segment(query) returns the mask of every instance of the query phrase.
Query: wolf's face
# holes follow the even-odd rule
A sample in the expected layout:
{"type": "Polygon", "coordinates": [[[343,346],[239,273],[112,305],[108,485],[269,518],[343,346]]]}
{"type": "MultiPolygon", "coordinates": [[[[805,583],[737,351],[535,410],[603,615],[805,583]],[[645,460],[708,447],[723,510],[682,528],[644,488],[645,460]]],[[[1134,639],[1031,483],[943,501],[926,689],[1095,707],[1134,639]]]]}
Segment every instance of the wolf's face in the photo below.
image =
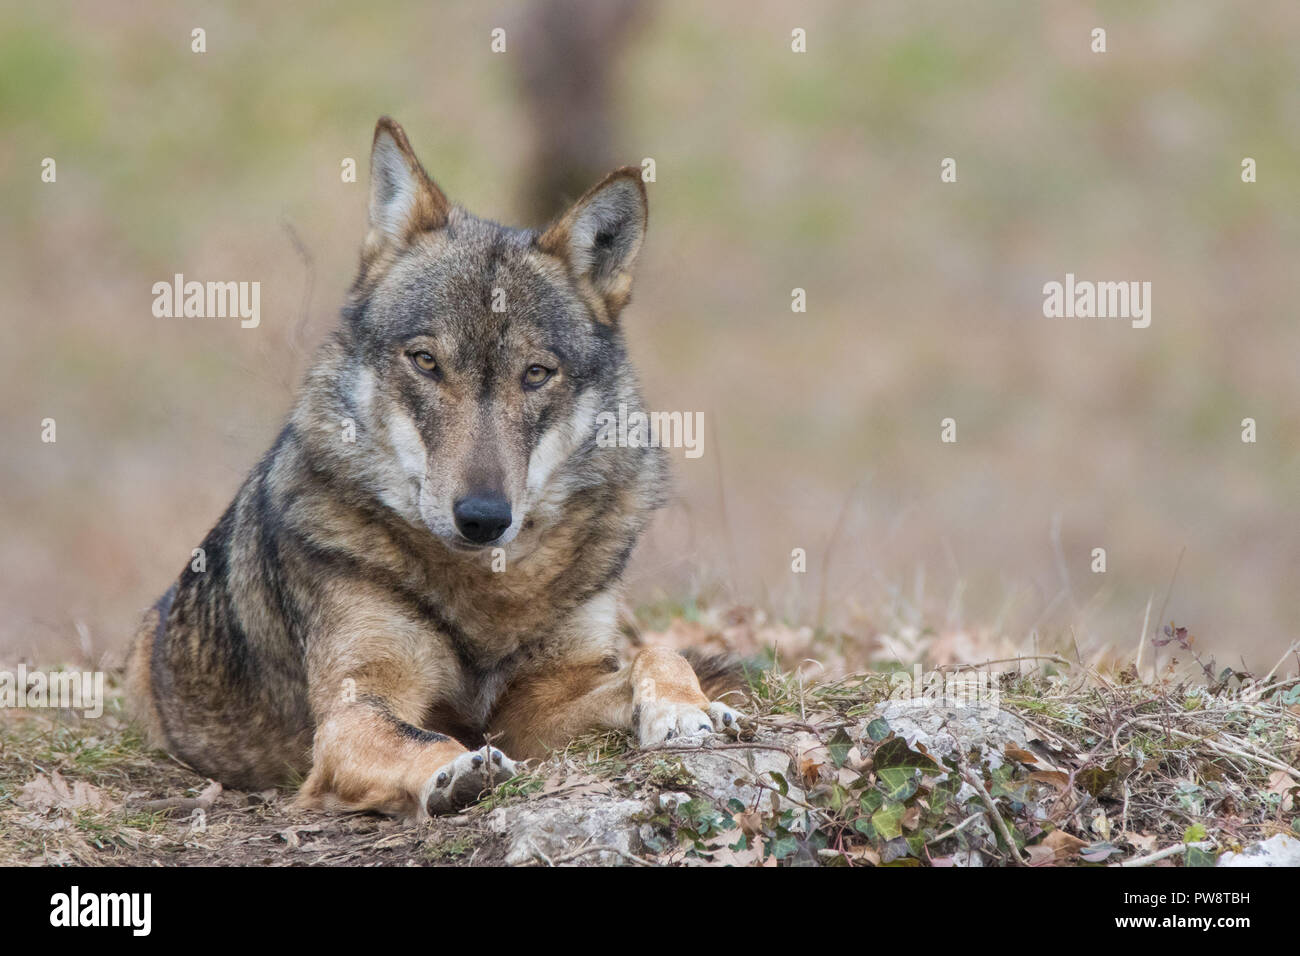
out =
{"type": "Polygon", "coordinates": [[[619,170],[585,195],[558,223],[542,233],[510,229],[475,218],[449,202],[425,174],[399,126],[381,119],[372,154],[370,230],[341,334],[350,359],[340,393],[365,435],[366,469],[383,502],[412,522],[424,525],[452,549],[471,550],[510,543],[542,504],[582,481],[580,453],[593,450],[596,413],[615,406],[632,380],[615,318],[629,296],[631,270],[646,226],[645,193],[637,169],[619,170]]]}

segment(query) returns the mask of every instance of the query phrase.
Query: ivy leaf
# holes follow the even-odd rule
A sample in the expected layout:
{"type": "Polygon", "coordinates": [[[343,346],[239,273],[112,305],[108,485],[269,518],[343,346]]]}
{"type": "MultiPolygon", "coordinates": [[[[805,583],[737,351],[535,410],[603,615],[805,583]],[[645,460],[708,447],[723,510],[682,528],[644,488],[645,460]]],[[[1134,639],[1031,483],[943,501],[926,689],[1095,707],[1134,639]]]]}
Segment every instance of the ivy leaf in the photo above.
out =
{"type": "Polygon", "coordinates": [[[854,741],[841,726],[826,744],[828,753],[832,763],[837,769],[844,766],[847,761],[849,751],[854,745],[854,741]]]}
{"type": "Polygon", "coordinates": [[[912,796],[917,791],[917,784],[914,770],[910,768],[895,767],[879,770],[878,775],[878,781],[888,801],[901,802],[912,796]]]}
{"type": "Polygon", "coordinates": [[[902,821],[906,808],[899,802],[888,801],[878,810],[872,814],[871,822],[879,837],[886,841],[900,837],[902,833],[902,821]]]}
{"type": "Polygon", "coordinates": [[[903,738],[893,737],[883,742],[877,747],[873,756],[873,763],[878,773],[883,768],[911,768],[933,773],[937,768],[942,769],[933,758],[912,750],[903,738]]]}
{"type": "Polygon", "coordinates": [[[866,730],[866,734],[871,741],[879,743],[887,738],[891,731],[889,724],[884,718],[877,718],[869,722],[866,730]]]}
{"type": "Polygon", "coordinates": [[[771,847],[772,855],[779,860],[786,858],[795,853],[798,849],[798,842],[795,836],[788,834],[778,838],[772,842],[771,847]]]}

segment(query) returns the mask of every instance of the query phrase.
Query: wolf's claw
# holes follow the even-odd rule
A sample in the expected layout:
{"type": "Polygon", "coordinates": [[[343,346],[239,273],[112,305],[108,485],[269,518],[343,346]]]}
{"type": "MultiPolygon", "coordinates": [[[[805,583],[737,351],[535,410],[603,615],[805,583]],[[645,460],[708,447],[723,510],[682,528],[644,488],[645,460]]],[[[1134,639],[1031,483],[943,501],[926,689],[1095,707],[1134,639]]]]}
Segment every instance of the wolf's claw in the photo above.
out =
{"type": "Polygon", "coordinates": [[[727,705],[719,701],[714,701],[709,706],[709,714],[715,730],[720,733],[730,733],[734,734],[738,732],[741,714],[727,705]]]}
{"type": "Polygon", "coordinates": [[[427,814],[431,816],[453,813],[476,802],[484,791],[513,776],[517,771],[516,764],[496,748],[484,747],[477,751],[468,751],[459,755],[432,775],[422,788],[421,804],[427,814]]]}
{"type": "Polygon", "coordinates": [[[644,747],[655,746],[666,741],[684,737],[699,737],[714,732],[733,732],[738,729],[740,714],[726,705],[719,702],[709,703],[707,711],[694,705],[660,701],[641,705],[637,734],[639,744],[644,747]]]}

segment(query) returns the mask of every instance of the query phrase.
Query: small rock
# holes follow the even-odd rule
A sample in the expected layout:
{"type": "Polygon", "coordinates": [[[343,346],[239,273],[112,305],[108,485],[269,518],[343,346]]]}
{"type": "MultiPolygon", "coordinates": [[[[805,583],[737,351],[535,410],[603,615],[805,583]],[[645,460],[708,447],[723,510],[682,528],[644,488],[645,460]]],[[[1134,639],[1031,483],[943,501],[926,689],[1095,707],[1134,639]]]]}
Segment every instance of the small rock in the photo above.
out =
{"type": "Polygon", "coordinates": [[[1300,840],[1284,834],[1279,834],[1255,844],[1238,853],[1228,852],[1223,854],[1217,864],[1220,867],[1300,867],[1300,840]]]}
{"type": "Polygon", "coordinates": [[[659,808],[663,810],[672,811],[682,804],[689,802],[692,798],[689,793],[681,792],[664,792],[659,795],[658,800],[659,808]]]}
{"type": "MultiPolygon", "coordinates": [[[[889,700],[880,705],[875,715],[886,720],[893,732],[914,748],[920,743],[937,759],[977,749],[993,769],[1004,763],[1002,753],[1007,745],[1024,748],[1030,735],[1024,723],[1013,714],[992,706],[952,707],[919,700],[889,700]]],[[[864,737],[869,718],[858,728],[857,737],[864,737]]]]}
{"type": "MultiPolygon", "coordinates": [[[[539,859],[538,853],[552,859],[567,855],[588,846],[613,846],[626,853],[638,855],[642,842],[634,818],[645,813],[647,804],[642,800],[613,800],[592,798],[579,800],[545,800],[530,804],[516,804],[495,809],[486,818],[491,829],[506,836],[508,843],[505,861],[506,865],[516,865],[539,859]]],[[[590,853],[572,862],[583,865],[627,863],[619,854],[606,851],[590,853]]]]}
{"type": "MultiPolygon", "coordinates": [[[[699,789],[724,805],[732,798],[750,807],[760,795],[761,790],[777,786],[770,774],[780,773],[790,785],[788,795],[798,800],[803,800],[804,792],[794,785],[789,754],[767,749],[711,750],[707,748],[681,752],[677,755],[686,769],[692,774],[699,789]],[[758,787],[755,780],[761,780],[767,787],[758,787]]],[[[783,809],[795,805],[783,798],[783,809]]]]}

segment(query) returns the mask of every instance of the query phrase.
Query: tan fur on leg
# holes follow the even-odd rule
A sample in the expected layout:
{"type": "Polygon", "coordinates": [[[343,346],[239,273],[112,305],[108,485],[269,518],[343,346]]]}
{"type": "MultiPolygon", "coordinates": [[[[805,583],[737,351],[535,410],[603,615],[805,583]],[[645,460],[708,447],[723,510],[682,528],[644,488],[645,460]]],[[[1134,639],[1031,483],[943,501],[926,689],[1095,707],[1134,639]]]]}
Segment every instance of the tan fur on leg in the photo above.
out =
{"type": "Polygon", "coordinates": [[[697,676],[687,660],[679,653],[665,648],[647,647],[638,653],[632,665],[632,679],[637,705],[660,701],[691,705],[707,709],[709,702],[700,687],[697,676]]]}
{"type": "Polygon", "coordinates": [[[466,750],[461,744],[449,738],[434,739],[435,735],[425,732],[403,731],[395,720],[367,702],[342,706],[317,727],[313,750],[313,767],[295,802],[301,807],[373,811],[408,817],[419,816],[418,799],[422,788],[431,775],[466,750]]]}
{"type": "Polygon", "coordinates": [[[675,651],[652,647],[641,650],[631,664],[612,673],[598,663],[539,676],[512,688],[504,697],[506,703],[494,718],[493,729],[503,734],[502,748],[519,756],[539,756],[582,733],[595,730],[634,729],[642,743],[659,743],[664,736],[694,733],[711,723],[710,706],[688,661],[675,651]]]}

